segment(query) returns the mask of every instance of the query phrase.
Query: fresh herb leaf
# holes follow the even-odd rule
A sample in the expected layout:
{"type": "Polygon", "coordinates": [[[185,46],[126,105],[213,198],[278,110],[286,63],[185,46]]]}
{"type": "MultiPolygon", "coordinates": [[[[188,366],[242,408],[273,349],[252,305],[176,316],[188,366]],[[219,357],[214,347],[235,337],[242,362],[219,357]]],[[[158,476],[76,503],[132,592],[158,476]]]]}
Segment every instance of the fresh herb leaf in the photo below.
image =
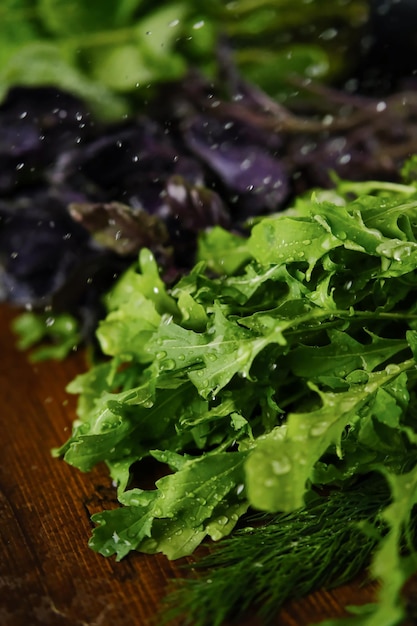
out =
{"type": "MultiPolygon", "coordinates": [[[[247,503],[237,494],[235,486],[243,480],[243,463],[246,453],[228,454],[224,453],[209,455],[195,459],[186,460],[177,471],[158,480],[156,484],[157,490],[146,492],[136,489],[125,492],[121,498],[123,508],[96,514],[93,519],[98,525],[90,542],[91,547],[107,556],[114,553],[120,559],[133,549],[137,549],[147,552],[162,552],[172,559],[187,555],[197,547],[206,535],[216,540],[230,533],[241,514],[247,510],[247,503]]],[[[158,455],[159,459],[168,459],[167,455],[163,453],[158,455]]]]}
{"type": "Polygon", "coordinates": [[[30,359],[34,361],[53,359],[61,360],[65,358],[72,350],[76,349],[80,341],[80,333],[77,321],[70,314],[50,315],[46,313],[42,315],[31,312],[26,312],[19,315],[13,322],[12,326],[14,331],[18,336],[17,346],[23,350],[34,347],[30,355],[30,359]]]}

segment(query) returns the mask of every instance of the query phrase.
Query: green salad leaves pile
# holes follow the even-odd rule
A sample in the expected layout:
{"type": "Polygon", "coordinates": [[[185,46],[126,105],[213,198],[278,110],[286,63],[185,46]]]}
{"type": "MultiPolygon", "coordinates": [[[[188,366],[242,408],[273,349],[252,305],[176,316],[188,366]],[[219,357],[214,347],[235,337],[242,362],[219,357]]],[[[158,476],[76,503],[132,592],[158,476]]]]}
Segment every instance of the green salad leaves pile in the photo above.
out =
{"type": "MultiPolygon", "coordinates": [[[[249,529],[251,544],[261,549],[260,533],[282,518],[295,546],[303,534],[311,534],[306,547],[313,546],[323,524],[335,521],[335,534],[342,523],[356,540],[332,545],[331,560],[338,563],[339,553],[353,560],[365,548],[356,570],[372,555],[370,574],[381,582],[380,601],[350,619],[349,624],[395,626],[405,616],[400,590],[417,565],[415,534],[417,491],[417,396],[417,187],[413,184],[339,182],[333,191],[318,191],[279,214],[258,220],[246,238],[217,227],[201,236],[198,261],[193,270],[170,289],[159,276],[157,265],[149,250],[141,250],[138,264],[125,273],[107,297],[108,313],[96,332],[103,351],[109,357],[72,381],[68,391],[79,395],[78,417],[70,439],[54,453],[85,472],[104,460],[116,485],[121,507],[93,515],[96,525],[90,544],[95,551],[121,559],[132,550],[165,553],[171,560],[190,554],[207,536],[216,541],[229,534],[250,509],[285,516],[249,529]],[[158,464],[160,477],[152,489],[139,488],[141,461],[149,457],[158,464]],[[334,495],[351,505],[351,515],[337,516],[341,504],[332,504],[334,495]]],[[[268,583],[258,567],[257,598],[267,597],[268,583]]],[[[318,540],[314,558],[326,563],[329,556],[318,540]]],[[[281,539],[279,564],[292,557],[281,539]]],[[[219,624],[231,613],[223,608],[211,623],[219,624]]],[[[191,624],[207,624],[197,609],[191,624]]],[[[276,608],[292,591],[276,594],[276,608]]],[[[296,550],[299,570],[307,567],[296,550]]],[[[325,578],[311,581],[312,585],[332,582],[325,578]]],[[[250,592],[243,586],[241,598],[250,592]]]]}

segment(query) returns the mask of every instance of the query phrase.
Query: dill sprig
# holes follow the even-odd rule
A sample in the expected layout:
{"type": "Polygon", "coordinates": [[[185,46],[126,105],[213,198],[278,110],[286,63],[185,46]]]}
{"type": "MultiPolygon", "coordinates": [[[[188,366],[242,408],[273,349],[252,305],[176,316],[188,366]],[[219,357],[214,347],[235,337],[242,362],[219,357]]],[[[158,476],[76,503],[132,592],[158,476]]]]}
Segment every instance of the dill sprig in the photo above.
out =
{"type": "Polygon", "coordinates": [[[365,568],[383,530],[380,514],[390,500],[390,493],[384,480],[378,475],[371,475],[347,490],[336,490],[326,496],[317,496],[302,509],[286,514],[254,514],[246,520],[247,525],[219,543],[208,555],[202,558],[192,567],[205,573],[175,581],[165,601],[160,623],[167,624],[180,619],[183,626],[220,626],[226,622],[238,622],[249,609],[254,610],[265,624],[269,623],[286,600],[301,597],[314,590],[325,587],[334,587],[350,581],[365,568]]]}

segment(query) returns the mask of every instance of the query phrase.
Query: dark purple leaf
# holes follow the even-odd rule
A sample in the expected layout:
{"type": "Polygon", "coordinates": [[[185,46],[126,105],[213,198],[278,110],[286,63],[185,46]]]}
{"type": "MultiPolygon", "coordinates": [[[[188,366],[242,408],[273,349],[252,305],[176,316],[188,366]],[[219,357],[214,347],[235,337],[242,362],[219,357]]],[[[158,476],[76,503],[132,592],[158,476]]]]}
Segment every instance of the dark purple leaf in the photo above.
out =
{"type": "Polygon", "coordinates": [[[254,215],[262,211],[266,212],[280,209],[288,195],[288,175],[281,159],[269,153],[265,146],[256,144],[249,136],[251,129],[243,127],[241,123],[231,120],[223,121],[216,118],[200,115],[190,122],[185,132],[185,140],[188,146],[216,175],[224,186],[229,197],[237,195],[239,200],[244,206],[245,214],[248,210],[254,215]]]}
{"type": "Polygon", "coordinates": [[[134,210],[129,206],[115,202],[110,203],[73,203],[69,205],[69,212],[73,219],[84,226],[101,246],[113,251],[122,256],[135,255],[143,247],[163,249],[169,238],[167,229],[165,224],[161,219],[142,210],[134,210]]]}
{"type": "Polygon", "coordinates": [[[0,106],[0,194],[13,193],[16,187],[44,180],[47,167],[56,159],[58,155],[70,147],[79,146],[92,134],[92,122],[83,104],[74,97],[51,88],[30,89],[26,88],[14,88],[9,94],[7,98],[0,106]]]}

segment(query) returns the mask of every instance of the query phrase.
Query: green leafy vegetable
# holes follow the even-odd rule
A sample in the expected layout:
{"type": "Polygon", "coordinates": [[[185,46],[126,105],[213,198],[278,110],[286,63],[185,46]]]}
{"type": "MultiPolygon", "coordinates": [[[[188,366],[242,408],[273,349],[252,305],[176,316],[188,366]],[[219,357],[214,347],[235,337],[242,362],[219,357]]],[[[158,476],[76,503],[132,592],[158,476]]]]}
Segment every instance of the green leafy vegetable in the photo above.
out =
{"type": "Polygon", "coordinates": [[[220,36],[225,35],[232,39],[237,49],[236,58],[246,76],[273,93],[289,93],[288,78],[294,74],[325,79],[338,74],[347,63],[344,48],[347,41],[359,39],[361,26],[366,22],[368,10],[365,0],[350,0],[339,7],[330,0],[314,0],[308,3],[268,0],[258,4],[244,0],[228,3],[213,0],[203,6],[194,0],[162,0],[157,6],[148,0],[100,1],[84,2],[80,0],[4,0],[0,10],[0,99],[4,98],[9,89],[17,85],[48,85],[67,90],[85,100],[103,118],[117,119],[131,112],[133,105],[148,99],[149,87],[156,83],[174,81],[185,74],[190,65],[198,65],[201,72],[211,75],[215,67],[214,50],[220,36]],[[315,24],[311,36],[300,35],[306,23],[315,24]],[[338,28],[330,38],[319,36],[335,24],[338,28]]]}
{"type": "Polygon", "coordinates": [[[210,555],[203,557],[193,564],[199,575],[183,579],[167,598],[160,622],[167,623],[175,617],[184,616],[184,624],[196,626],[219,626],[227,619],[241,620],[249,608],[257,607],[264,623],[273,619],[279,606],[287,599],[301,597],[314,588],[340,585],[350,580],[362,571],[384,530],[381,512],[389,503],[389,491],[386,483],[376,474],[347,491],[336,490],[328,497],[314,496],[305,508],[291,513],[268,516],[257,514],[246,520],[248,525],[217,546],[210,555]]]}
{"type": "Polygon", "coordinates": [[[14,321],[13,326],[13,330],[18,334],[18,340],[17,344],[20,349],[27,349],[41,342],[41,345],[33,350],[30,356],[31,360],[36,361],[51,359],[55,359],[59,360],[65,358],[72,350],[76,349],[80,341],[80,334],[77,321],[71,315],[66,313],[52,316],[47,313],[41,314],[30,312],[25,312],[17,317],[14,321]]]}
{"type": "MultiPolygon", "coordinates": [[[[108,316],[99,326],[98,338],[109,360],[76,379],[68,390],[80,394],[79,415],[71,437],[56,453],[83,471],[104,460],[118,486],[119,508],[94,515],[96,526],[90,544],[97,552],[122,558],[132,549],[148,552],[162,552],[172,559],[189,554],[208,536],[216,541],[231,532],[248,507],[278,515],[267,526],[251,530],[252,553],[263,566],[255,574],[257,595],[246,596],[251,574],[233,562],[247,535],[239,535],[226,546],[223,560],[221,544],[207,564],[226,563],[237,581],[216,612],[217,625],[241,602],[271,598],[264,611],[270,616],[287,596],[344,579],[337,563],[355,561],[345,575],[354,574],[372,552],[370,572],[383,586],[377,603],[351,618],[350,624],[396,626],[405,615],[400,592],[407,577],[417,569],[415,538],[417,431],[415,426],[417,331],[417,193],[414,185],[341,182],[333,192],[317,192],[281,214],[258,220],[248,238],[231,235],[217,228],[202,236],[197,266],[169,289],[161,280],[155,260],[147,250],[142,250],[137,267],[130,268],[107,298],[108,316]],[[159,465],[161,477],[150,491],[131,486],[145,457],[152,457],[159,465]],[[304,519],[306,541],[287,551],[283,543],[304,519]],[[376,485],[378,495],[357,510],[355,502],[376,485]],[[354,522],[345,526],[338,512],[342,499],[354,522]],[[327,524],[335,523],[335,542],[325,543],[327,524]],[[318,577],[304,576],[294,559],[316,572],[318,577]],[[271,547],[268,556],[261,546],[264,537],[271,547]],[[367,546],[360,557],[356,553],[360,542],[367,546]],[[329,560],[336,565],[326,573],[329,560]],[[333,494],[316,496],[324,489],[333,494]],[[294,571],[288,583],[285,572],[294,571]]],[[[203,593],[198,582],[190,584],[197,593],[180,605],[195,612],[203,593]]],[[[218,570],[213,595],[231,575],[218,570]]],[[[194,615],[197,624],[205,624],[204,617],[194,615]]],[[[202,606],[213,601],[210,590],[202,606]]]]}

